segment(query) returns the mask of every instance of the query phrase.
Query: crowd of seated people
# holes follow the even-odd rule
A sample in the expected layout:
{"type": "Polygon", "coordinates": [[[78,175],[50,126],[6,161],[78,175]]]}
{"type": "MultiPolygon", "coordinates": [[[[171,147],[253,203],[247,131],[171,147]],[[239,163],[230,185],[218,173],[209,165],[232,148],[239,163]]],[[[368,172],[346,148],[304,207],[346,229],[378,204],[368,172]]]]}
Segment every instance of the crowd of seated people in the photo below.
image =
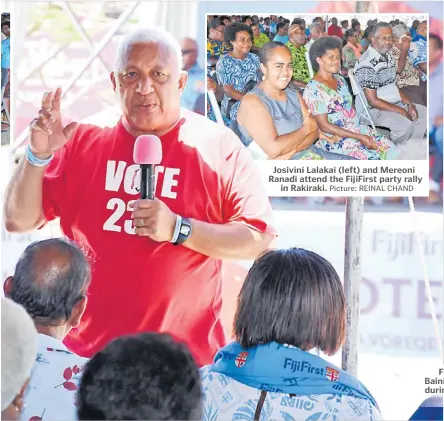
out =
{"type": "MultiPolygon", "coordinates": [[[[1,298],[2,388],[2,421],[11,420],[33,421],[44,420],[200,420],[204,421],[273,419],[277,420],[334,419],[339,421],[381,420],[381,412],[375,399],[367,388],[355,377],[312,351],[317,350],[329,355],[335,354],[343,344],[346,331],[346,303],[342,283],[332,264],[316,253],[300,248],[270,250],[256,259],[247,276],[237,300],[237,308],[233,323],[233,340],[218,351],[212,364],[199,368],[186,345],[166,333],[147,332],[115,338],[89,359],[76,356],[61,342],[71,329],[79,324],[86,306],[91,270],[85,255],[77,245],[64,239],[55,238],[31,244],[19,259],[15,272],[4,284],[5,298],[1,298]]],[[[413,420],[432,409],[434,419],[442,415],[442,398],[434,397],[416,411],[413,420]]]]}
{"type": "MultiPolygon", "coordinates": [[[[233,129],[257,159],[355,159],[366,160],[427,159],[427,22],[414,22],[414,28],[410,28],[398,19],[388,23],[370,19],[363,31],[359,20],[340,21],[333,17],[328,26],[320,16],[307,25],[304,19],[296,18],[290,22],[282,17],[234,16],[210,16],[208,23],[207,57],[208,61],[208,89],[214,91],[225,124],[233,129]],[[275,76],[270,71],[269,58],[277,54],[284,59],[278,64],[274,62],[275,76]],[[357,88],[353,91],[350,76],[355,79],[357,88]],[[308,107],[308,117],[303,114],[304,106],[308,107]],[[288,52],[292,58],[288,67],[288,52]],[[276,66],[280,66],[280,77],[276,66]]],[[[432,178],[435,197],[442,179],[439,142],[434,141],[430,150],[433,165],[432,178]]],[[[209,119],[217,120],[209,102],[207,108],[209,119]]],[[[441,38],[432,34],[438,48],[442,43],[441,38]]],[[[430,125],[440,127],[440,120],[436,119],[430,125]]]]}

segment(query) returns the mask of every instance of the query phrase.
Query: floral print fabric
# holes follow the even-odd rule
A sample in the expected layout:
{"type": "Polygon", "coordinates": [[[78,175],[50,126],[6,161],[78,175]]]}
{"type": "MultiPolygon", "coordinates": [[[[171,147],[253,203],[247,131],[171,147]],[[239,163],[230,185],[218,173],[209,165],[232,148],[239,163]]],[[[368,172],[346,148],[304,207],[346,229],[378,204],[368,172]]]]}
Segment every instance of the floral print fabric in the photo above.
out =
{"type": "MultiPolygon", "coordinates": [[[[353,421],[371,421],[383,419],[380,413],[368,400],[342,395],[315,395],[292,397],[288,394],[269,392],[266,396],[260,416],[260,420],[305,421],[316,421],[325,420],[338,421],[342,420],[353,421]]],[[[233,420],[253,421],[261,391],[252,387],[242,384],[223,374],[212,371],[211,366],[201,368],[201,377],[204,394],[204,408],[203,421],[228,421],[233,420]]]]}
{"type": "Polygon", "coordinates": [[[38,351],[35,364],[32,371],[29,385],[25,393],[24,399],[26,406],[21,415],[21,421],[31,421],[47,420],[70,421],[77,420],[77,411],[75,397],[80,381],[82,370],[88,359],[79,356],[69,351],[62,342],[50,336],[38,334],[38,351]]]}
{"type": "Polygon", "coordinates": [[[327,114],[328,122],[355,133],[371,136],[378,146],[379,150],[370,150],[359,141],[353,138],[345,137],[336,142],[329,142],[325,140],[319,140],[315,145],[331,152],[347,155],[357,159],[366,160],[386,160],[395,158],[395,147],[391,141],[375,130],[367,126],[360,124],[358,116],[352,102],[353,98],[343,77],[338,75],[334,75],[338,80],[338,86],[336,91],[321,83],[315,80],[311,80],[306,86],[303,97],[313,115],[327,114]]]}

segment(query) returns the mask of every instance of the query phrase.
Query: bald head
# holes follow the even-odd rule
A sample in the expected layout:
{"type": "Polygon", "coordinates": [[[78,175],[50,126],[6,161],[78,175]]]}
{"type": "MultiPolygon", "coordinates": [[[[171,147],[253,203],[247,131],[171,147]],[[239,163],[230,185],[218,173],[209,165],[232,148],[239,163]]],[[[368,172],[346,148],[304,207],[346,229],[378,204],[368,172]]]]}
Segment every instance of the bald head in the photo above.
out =
{"type": "Polygon", "coordinates": [[[57,322],[69,320],[76,305],[84,296],[90,281],[91,274],[89,265],[82,251],[73,243],[63,239],[54,238],[34,243],[27,247],[17,263],[14,275],[5,282],[5,294],[15,302],[22,305],[33,318],[37,324],[50,324],[57,322]]]}
{"type": "Polygon", "coordinates": [[[183,70],[188,70],[196,64],[197,58],[198,47],[196,41],[190,38],[184,38],[181,42],[181,48],[183,59],[183,70]]]}

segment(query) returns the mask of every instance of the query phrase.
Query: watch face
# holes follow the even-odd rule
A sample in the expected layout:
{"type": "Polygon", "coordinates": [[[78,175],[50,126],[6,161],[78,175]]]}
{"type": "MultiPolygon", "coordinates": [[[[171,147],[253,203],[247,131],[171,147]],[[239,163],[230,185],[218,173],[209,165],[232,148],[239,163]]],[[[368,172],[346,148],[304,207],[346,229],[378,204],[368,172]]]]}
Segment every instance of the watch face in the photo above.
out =
{"type": "Polygon", "coordinates": [[[185,225],[184,224],[181,228],[181,234],[186,235],[184,236],[188,236],[190,234],[191,228],[189,226],[185,225]]]}

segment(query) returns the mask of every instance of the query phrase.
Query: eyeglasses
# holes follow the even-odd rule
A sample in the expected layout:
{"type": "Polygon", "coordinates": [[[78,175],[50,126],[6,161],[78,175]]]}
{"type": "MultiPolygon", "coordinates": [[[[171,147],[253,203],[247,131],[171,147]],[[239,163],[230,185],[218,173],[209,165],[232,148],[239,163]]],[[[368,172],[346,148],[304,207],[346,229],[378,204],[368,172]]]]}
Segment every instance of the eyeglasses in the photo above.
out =
{"type": "Polygon", "coordinates": [[[393,42],[393,37],[375,37],[375,39],[381,40],[383,42],[393,42]]]}

